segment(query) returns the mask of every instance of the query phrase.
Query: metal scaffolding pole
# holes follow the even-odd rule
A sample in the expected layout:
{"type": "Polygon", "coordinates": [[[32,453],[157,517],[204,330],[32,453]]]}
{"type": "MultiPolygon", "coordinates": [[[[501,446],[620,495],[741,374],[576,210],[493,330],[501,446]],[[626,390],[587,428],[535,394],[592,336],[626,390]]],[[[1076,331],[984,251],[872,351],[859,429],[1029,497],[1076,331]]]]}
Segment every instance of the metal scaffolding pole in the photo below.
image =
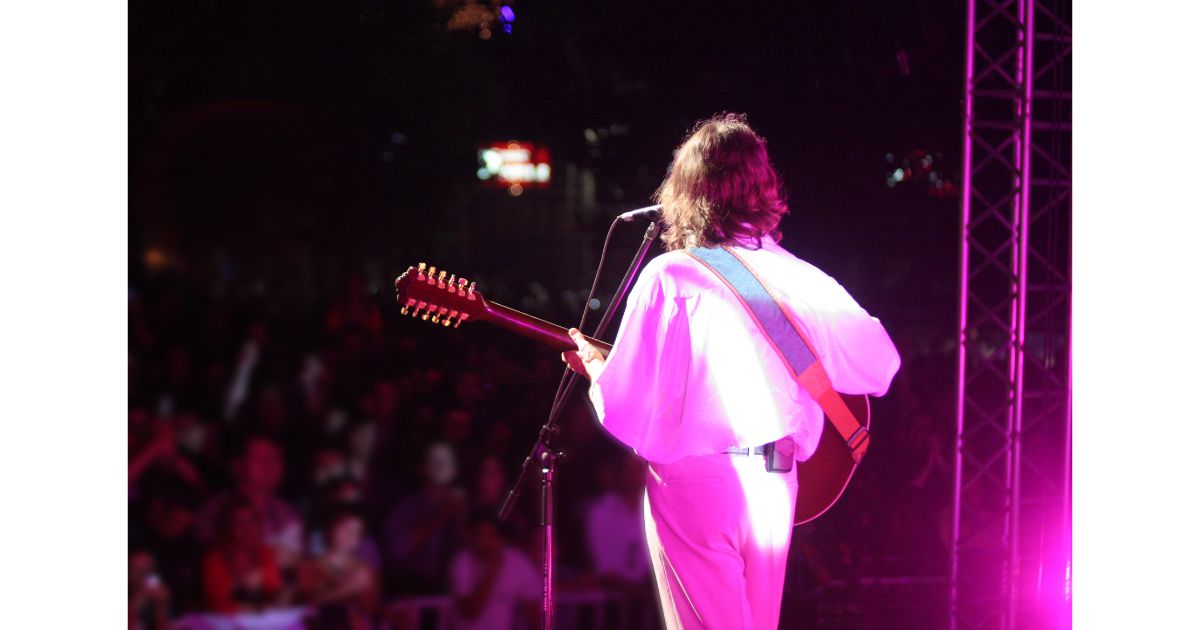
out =
{"type": "Polygon", "coordinates": [[[967,13],[960,277],[960,334],[951,566],[950,628],[1062,627],[1070,623],[1068,602],[1070,473],[1070,4],[1065,0],[970,0],[967,13]]]}

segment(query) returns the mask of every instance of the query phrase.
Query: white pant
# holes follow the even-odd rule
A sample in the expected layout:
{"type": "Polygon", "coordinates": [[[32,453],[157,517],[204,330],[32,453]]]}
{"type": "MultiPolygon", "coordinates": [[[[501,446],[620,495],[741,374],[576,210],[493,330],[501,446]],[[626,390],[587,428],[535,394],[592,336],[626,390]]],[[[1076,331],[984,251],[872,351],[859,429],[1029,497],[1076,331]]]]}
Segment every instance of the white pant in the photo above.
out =
{"type": "Polygon", "coordinates": [[[645,515],[646,534],[667,629],[775,629],[778,625],[788,550],[790,544],[797,489],[796,472],[766,472],[763,457],[721,454],[686,458],[668,465],[649,463],[645,515]]]}

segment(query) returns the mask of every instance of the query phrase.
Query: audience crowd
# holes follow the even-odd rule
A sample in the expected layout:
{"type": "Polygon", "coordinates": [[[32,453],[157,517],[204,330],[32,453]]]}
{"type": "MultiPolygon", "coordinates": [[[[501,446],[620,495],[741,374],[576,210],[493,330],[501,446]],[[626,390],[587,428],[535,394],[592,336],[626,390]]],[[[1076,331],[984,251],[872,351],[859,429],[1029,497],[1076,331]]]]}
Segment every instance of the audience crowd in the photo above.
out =
{"type": "MultiPolygon", "coordinates": [[[[537,627],[541,587],[541,539],[536,524],[537,484],[527,486],[510,519],[501,523],[496,515],[548,411],[562,368],[557,353],[501,330],[481,325],[449,330],[398,314],[389,285],[352,274],[328,295],[216,282],[195,272],[136,268],[128,295],[129,627],[165,628],[188,616],[253,614],[317,628],[420,628],[421,620],[399,603],[424,596],[447,596],[454,628],[537,627]]],[[[846,497],[829,515],[796,529],[787,589],[798,596],[852,585],[863,576],[944,574],[953,440],[946,401],[936,397],[947,359],[912,347],[904,330],[892,330],[907,362],[889,396],[876,402],[873,449],[846,497]]],[[[641,528],[645,465],[604,433],[579,395],[565,412],[555,443],[566,452],[557,474],[555,583],[560,592],[602,590],[653,605],[652,575],[641,528]]],[[[569,323],[579,316],[550,304],[539,316],[569,323]]]]}

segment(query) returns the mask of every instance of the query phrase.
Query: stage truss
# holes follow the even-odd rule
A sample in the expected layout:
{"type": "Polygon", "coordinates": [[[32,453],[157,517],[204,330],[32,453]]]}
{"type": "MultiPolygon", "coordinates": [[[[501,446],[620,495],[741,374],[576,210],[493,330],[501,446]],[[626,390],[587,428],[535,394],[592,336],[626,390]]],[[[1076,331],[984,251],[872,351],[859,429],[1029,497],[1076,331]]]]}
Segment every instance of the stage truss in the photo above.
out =
{"type": "Polygon", "coordinates": [[[950,628],[1054,628],[1070,626],[1070,455],[1071,433],[1070,379],[1071,79],[1071,18],[1068,0],[969,0],[967,17],[961,257],[959,368],[951,563],[950,628]]]}

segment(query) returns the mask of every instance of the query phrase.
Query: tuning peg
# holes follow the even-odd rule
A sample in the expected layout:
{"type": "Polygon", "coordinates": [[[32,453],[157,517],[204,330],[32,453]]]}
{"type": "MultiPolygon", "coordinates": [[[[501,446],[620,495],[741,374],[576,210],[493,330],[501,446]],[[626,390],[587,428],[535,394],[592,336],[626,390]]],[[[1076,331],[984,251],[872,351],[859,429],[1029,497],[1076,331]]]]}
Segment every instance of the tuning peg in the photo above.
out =
{"type": "Polygon", "coordinates": [[[475,282],[471,282],[467,290],[468,294],[472,294],[474,293],[476,288],[476,284],[475,282]]]}
{"type": "Polygon", "coordinates": [[[432,323],[437,324],[439,323],[439,316],[438,314],[434,314],[431,318],[432,323]]]}
{"type": "Polygon", "coordinates": [[[463,291],[466,287],[468,282],[467,279],[463,278],[459,278],[458,281],[458,288],[463,291]]]}
{"type": "Polygon", "coordinates": [[[429,266],[428,270],[426,275],[430,277],[431,279],[437,272],[437,268],[434,266],[429,266]]]}
{"type": "Polygon", "coordinates": [[[448,327],[450,326],[452,322],[451,318],[447,318],[443,319],[442,323],[444,327],[448,327]]]}
{"type": "Polygon", "coordinates": [[[427,265],[423,262],[419,262],[417,269],[419,273],[424,273],[426,269],[427,265]]]}
{"type": "Polygon", "coordinates": [[[456,281],[456,276],[455,274],[451,274],[448,281],[447,282],[447,286],[451,288],[452,288],[456,281]]]}
{"type": "Polygon", "coordinates": [[[401,315],[408,315],[408,310],[407,306],[403,306],[400,310],[401,315]]]}

